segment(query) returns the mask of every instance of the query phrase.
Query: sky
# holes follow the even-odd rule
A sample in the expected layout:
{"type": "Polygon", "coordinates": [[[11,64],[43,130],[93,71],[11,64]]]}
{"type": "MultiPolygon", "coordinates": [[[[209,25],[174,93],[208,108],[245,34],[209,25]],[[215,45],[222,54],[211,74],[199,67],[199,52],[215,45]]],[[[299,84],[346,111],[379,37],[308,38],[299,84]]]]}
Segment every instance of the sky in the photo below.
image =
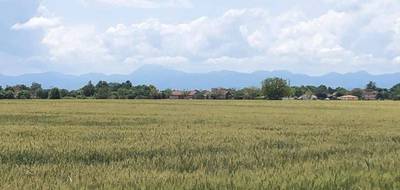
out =
{"type": "Polygon", "coordinates": [[[320,75],[332,72],[344,73],[362,71],[376,74],[400,72],[400,0],[394,0],[229,0],[58,0],[0,0],[0,74],[9,75],[18,75],[26,73],[57,72],[69,74],[99,73],[110,74],[128,74],[143,66],[150,65],[159,65],[167,68],[194,73],[227,70],[245,72],[281,70],[312,75],[320,75]]]}

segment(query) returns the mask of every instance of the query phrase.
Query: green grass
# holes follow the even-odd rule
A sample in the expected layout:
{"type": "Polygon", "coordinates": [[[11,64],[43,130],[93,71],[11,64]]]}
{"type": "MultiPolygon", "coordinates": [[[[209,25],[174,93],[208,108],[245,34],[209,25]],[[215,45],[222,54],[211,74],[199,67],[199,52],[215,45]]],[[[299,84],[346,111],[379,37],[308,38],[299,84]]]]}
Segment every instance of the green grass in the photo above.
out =
{"type": "Polygon", "coordinates": [[[97,101],[62,100],[64,101],[0,101],[0,189],[306,189],[400,189],[400,102],[312,102],[282,101],[276,102],[260,101],[97,101]]]}

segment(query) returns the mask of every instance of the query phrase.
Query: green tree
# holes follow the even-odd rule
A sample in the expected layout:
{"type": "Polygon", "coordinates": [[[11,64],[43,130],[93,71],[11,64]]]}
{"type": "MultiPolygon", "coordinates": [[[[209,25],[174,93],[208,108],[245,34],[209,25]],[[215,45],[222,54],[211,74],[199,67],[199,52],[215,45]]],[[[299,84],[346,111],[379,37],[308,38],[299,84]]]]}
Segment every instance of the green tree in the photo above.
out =
{"type": "Polygon", "coordinates": [[[148,86],[149,92],[150,97],[149,98],[155,99],[159,99],[160,97],[159,91],[158,90],[155,86],[151,85],[148,86]]]}
{"type": "Polygon", "coordinates": [[[377,87],[375,82],[371,81],[366,85],[366,89],[369,90],[377,90],[377,87]]]}
{"type": "Polygon", "coordinates": [[[315,97],[316,95],[318,99],[323,100],[327,98],[328,98],[328,88],[324,85],[320,85],[320,86],[316,88],[315,93],[315,97]]]}
{"type": "Polygon", "coordinates": [[[93,97],[95,94],[95,90],[96,92],[95,86],[91,83],[93,82],[89,81],[88,84],[83,87],[82,90],[83,95],[87,97],[93,97]]]}
{"type": "Polygon", "coordinates": [[[393,100],[400,100],[400,83],[396,85],[391,88],[390,90],[392,97],[393,100]]]}
{"type": "Polygon", "coordinates": [[[137,95],[133,89],[130,89],[128,94],[127,97],[129,99],[136,99],[137,95]]]}
{"type": "Polygon", "coordinates": [[[37,96],[36,98],[44,99],[48,99],[49,94],[49,90],[47,89],[40,89],[39,91],[38,89],[36,96],[37,96]]]}
{"type": "Polygon", "coordinates": [[[33,82],[31,85],[30,90],[30,94],[32,98],[38,98],[38,92],[43,89],[42,88],[41,84],[33,82]]]}
{"type": "Polygon", "coordinates": [[[117,95],[118,99],[128,99],[129,93],[130,95],[131,90],[126,88],[119,88],[117,91],[117,95]]]}
{"type": "Polygon", "coordinates": [[[107,82],[105,81],[99,81],[97,85],[96,86],[96,90],[95,95],[96,99],[106,99],[110,98],[111,94],[111,91],[109,86],[107,82]]]}
{"type": "Polygon", "coordinates": [[[360,99],[362,99],[363,95],[363,90],[359,88],[356,88],[352,90],[350,94],[354,96],[356,96],[360,99]]]}
{"type": "Polygon", "coordinates": [[[133,85],[129,80],[127,81],[126,82],[121,84],[121,88],[130,89],[134,86],[133,85]]]}
{"type": "Polygon", "coordinates": [[[243,89],[238,90],[232,89],[231,91],[233,99],[238,100],[244,99],[245,94],[244,93],[243,89]]]}
{"type": "Polygon", "coordinates": [[[49,94],[48,98],[51,99],[61,99],[61,97],[60,90],[57,88],[52,88],[49,93],[49,94]]]}
{"type": "Polygon", "coordinates": [[[261,93],[259,88],[253,87],[246,87],[248,88],[244,88],[241,90],[243,93],[243,98],[246,99],[251,99],[249,100],[255,99],[259,96],[260,96],[261,93]]]}
{"type": "Polygon", "coordinates": [[[271,78],[264,80],[262,83],[262,93],[265,97],[266,99],[273,100],[280,100],[284,97],[286,97],[290,95],[290,88],[288,85],[287,81],[280,78],[271,78]]]}
{"type": "Polygon", "coordinates": [[[306,93],[308,89],[307,87],[303,86],[299,87],[290,87],[293,89],[291,90],[293,95],[296,97],[300,97],[306,93]]]}
{"type": "Polygon", "coordinates": [[[31,97],[31,95],[29,91],[27,90],[22,90],[18,92],[17,95],[17,99],[30,99],[31,97]]]}
{"type": "Polygon", "coordinates": [[[10,90],[5,90],[4,93],[4,99],[15,99],[14,91],[10,90]]]}
{"type": "Polygon", "coordinates": [[[170,89],[166,89],[162,91],[161,92],[161,98],[164,99],[168,99],[171,95],[173,91],[170,89]]]}
{"type": "Polygon", "coordinates": [[[342,87],[338,87],[335,89],[336,97],[340,97],[348,94],[348,90],[342,87]]]}
{"type": "Polygon", "coordinates": [[[392,94],[390,90],[385,88],[379,88],[377,89],[378,93],[376,98],[379,100],[383,100],[390,99],[392,98],[392,94]]]}
{"type": "Polygon", "coordinates": [[[0,99],[5,99],[5,92],[2,87],[1,85],[0,87],[0,99]]]}
{"type": "Polygon", "coordinates": [[[60,94],[61,98],[63,98],[69,96],[69,91],[66,89],[60,89],[60,94]]]}
{"type": "Polygon", "coordinates": [[[317,89],[318,87],[310,85],[306,85],[308,86],[304,86],[308,89],[306,91],[310,90],[314,95],[317,91],[317,89]]]}
{"type": "Polygon", "coordinates": [[[79,96],[79,91],[75,90],[72,90],[68,92],[68,96],[72,98],[77,98],[78,94],[79,96]]]}

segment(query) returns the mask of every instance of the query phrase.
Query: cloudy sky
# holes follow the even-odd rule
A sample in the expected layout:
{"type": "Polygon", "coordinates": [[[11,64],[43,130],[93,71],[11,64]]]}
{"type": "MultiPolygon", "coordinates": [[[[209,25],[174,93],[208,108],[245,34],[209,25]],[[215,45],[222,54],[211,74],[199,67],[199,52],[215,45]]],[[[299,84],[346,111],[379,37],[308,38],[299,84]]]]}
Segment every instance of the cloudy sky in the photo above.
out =
{"type": "Polygon", "coordinates": [[[130,73],[144,65],[155,64],[174,69],[190,72],[203,72],[219,70],[229,70],[247,72],[262,70],[283,70],[314,75],[335,72],[343,73],[363,70],[372,73],[385,73],[400,72],[400,0],[394,0],[229,0],[50,0],[0,0],[0,74],[13,75],[53,71],[71,74],[94,73],[130,73]]]}

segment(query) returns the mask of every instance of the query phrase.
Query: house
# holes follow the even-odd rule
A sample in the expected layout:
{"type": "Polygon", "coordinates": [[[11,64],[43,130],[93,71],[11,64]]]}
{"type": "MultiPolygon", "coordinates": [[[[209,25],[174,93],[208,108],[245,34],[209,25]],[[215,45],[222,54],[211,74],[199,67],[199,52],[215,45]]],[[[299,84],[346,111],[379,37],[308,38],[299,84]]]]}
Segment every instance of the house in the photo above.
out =
{"type": "Polygon", "coordinates": [[[360,99],[356,96],[350,95],[344,95],[346,96],[342,96],[338,98],[338,100],[347,101],[356,101],[360,99]]]}
{"type": "Polygon", "coordinates": [[[310,94],[312,95],[306,94],[303,95],[297,98],[297,100],[316,100],[319,98],[317,96],[310,94]]]}
{"type": "Polygon", "coordinates": [[[188,92],[186,96],[183,98],[188,99],[203,99],[201,92],[198,90],[193,90],[189,92],[188,92]]]}
{"type": "Polygon", "coordinates": [[[172,99],[184,99],[185,97],[185,92],[181,91],[173,91],[170,96],[169,98],[172,99]]]}
{"type": "Polygon", "coordinates": [[[376,100],[377,98],[378,92],[373,90],[364,90],[362,96],[363,100],[376,100]]]}
{"type": "Polygon", "coordinates": [[[203,95],[205,99],[212,99],[212,96],[211,98],[212,94],[210,91],[206,90],[205,90],[201,92],[203,95]]]}
{"type": "Polygon", "coordinates": [[[299,100],[317,100],[318,98],[317,96],[313,95],[313,94],[309,89],[305,94],[297,98],[299,100]]]}
{"type": "Polygon", "coordinates": [[[222,88],[213,88],[211,91],[211,98],[214,99],[230,99],[232,96],[231,92],[229,90],[222,88]]]}

